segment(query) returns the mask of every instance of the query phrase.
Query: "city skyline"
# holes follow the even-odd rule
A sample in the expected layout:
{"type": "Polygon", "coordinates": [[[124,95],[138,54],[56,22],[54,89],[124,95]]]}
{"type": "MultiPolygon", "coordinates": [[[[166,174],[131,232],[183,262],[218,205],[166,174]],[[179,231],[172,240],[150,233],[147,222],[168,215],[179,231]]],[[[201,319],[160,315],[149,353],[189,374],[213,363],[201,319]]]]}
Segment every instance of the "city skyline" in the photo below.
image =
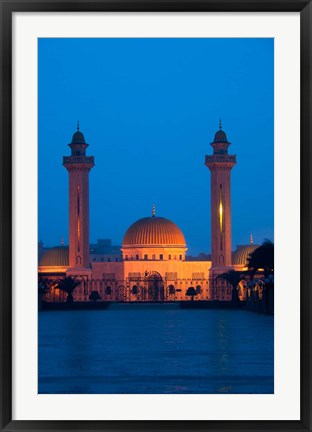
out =
{"type": "Polygon", "coordinates": [[[99,238],[110,238],[114,244],[121,244],[123,236],[129,226],[138,219],[152,214],[152,204],[156,205],[157,215],[170,219],[179,226],[185,236],[190,255],[211,251],[210,226],[210,173],[204,165],[205,154],[212,154],[211,144],[222,117],[223,128],[231,145],[228,152],[237,155],[237,164],[232,173],[232,245],[249,243],[250,233],[258,245],[266,238],[273,240],[273,153],[273,39],[90,39],[39,39],[39,239],[49,246],[60,244],[63,237],[68,244],[68,195],[67,174],[62,164],[62,157],[70,154],[68,146],[78,121],[89,147],[86,153],[95,157],[95,166],[90,176],[90,242],[94,243],[99,238]],[[107,54],[103,59],[98,52],[107,54]],[[220,51],[224,60],[220,61],[220,51]]]}

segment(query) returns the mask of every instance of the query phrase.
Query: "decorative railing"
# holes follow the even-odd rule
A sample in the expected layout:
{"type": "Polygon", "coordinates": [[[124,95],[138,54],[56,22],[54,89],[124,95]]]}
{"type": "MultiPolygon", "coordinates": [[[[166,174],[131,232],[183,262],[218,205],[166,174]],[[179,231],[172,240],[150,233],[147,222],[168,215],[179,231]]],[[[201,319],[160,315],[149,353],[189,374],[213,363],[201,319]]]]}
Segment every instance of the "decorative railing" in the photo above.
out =
{"type": "Polygon", "coordinates": [[[205,162],[232,162],[236,163],[236,155],[229,155],[225,154],[227,155],[207,155],[205,158],[205,162]]]}
{"type": "Polygon", "coordinates": [[[63,164],[72,163],[93,164],[94,164],[94,157],[92,156],[64,156],[63,159],[63,164]]]}

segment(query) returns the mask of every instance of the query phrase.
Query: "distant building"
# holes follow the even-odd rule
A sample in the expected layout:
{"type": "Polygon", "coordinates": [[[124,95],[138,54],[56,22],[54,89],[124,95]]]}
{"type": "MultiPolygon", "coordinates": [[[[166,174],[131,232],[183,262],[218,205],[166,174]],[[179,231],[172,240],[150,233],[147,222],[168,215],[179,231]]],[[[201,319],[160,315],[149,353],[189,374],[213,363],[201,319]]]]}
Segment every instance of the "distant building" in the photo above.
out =
{"type": "MultiPolygon", "coordinates": [[[[122,260],[121,247],[120,245],[112,245],[112,241],[109,239],[98,239],[96,244],[90,244],[90,250],[89,248],[91,262],[99,261],[101,262],[120,261],[122,260]]],[[[46,252],[53,248],[44,246],[42,239],[38,244],[38,262],[40,262],[41,258],[46,252]]],[[[64,247],[68,247],[63,245],[64,247]]]]}
{"type": "Polygon", "coordinates": [[[187,261],[211,261],[211,254],[207,254],[203,252],[202,251],[199,255],[195,256],[187,255],[186,258],[187,261]]]}
{"type": "Polygon", "coordinates": [[[117,262],[122,261],[121,246],[116,245],[112,245],[112,241],[109,239],[98,239],[96,244],[90,244],[90,258],[91,262],[117,262]]]}

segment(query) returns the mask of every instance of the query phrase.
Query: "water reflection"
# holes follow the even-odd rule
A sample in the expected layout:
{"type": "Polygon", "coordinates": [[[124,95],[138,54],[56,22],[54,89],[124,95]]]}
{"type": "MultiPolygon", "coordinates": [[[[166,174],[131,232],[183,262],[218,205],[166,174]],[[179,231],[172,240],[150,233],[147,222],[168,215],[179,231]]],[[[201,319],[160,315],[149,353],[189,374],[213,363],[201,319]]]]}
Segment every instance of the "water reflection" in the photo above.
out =
{"type": "Polygon", "coordinates": [[[273,393],[273,318],[241,311],[199,310],[182,310],[176,307],[133,307],[129,305],[122,305],[101,311],[44,312],[39,313],[39,393],[273,393]]]}

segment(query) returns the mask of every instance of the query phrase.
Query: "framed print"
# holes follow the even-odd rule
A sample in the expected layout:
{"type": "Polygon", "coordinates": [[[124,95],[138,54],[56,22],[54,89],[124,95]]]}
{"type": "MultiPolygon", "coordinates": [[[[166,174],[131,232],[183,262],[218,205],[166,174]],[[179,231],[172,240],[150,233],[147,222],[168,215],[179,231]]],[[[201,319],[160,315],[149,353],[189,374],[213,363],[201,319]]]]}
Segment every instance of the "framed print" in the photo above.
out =
{"type": "Polygon", "coordinates": [[[212,2],[198,2],[26,2],[1,1],[2,44],[1,159],[2,164],[1,345],[1,430],[303,430],[310,430],[310,161],[311,1],[275,2],[212,2]]]}

